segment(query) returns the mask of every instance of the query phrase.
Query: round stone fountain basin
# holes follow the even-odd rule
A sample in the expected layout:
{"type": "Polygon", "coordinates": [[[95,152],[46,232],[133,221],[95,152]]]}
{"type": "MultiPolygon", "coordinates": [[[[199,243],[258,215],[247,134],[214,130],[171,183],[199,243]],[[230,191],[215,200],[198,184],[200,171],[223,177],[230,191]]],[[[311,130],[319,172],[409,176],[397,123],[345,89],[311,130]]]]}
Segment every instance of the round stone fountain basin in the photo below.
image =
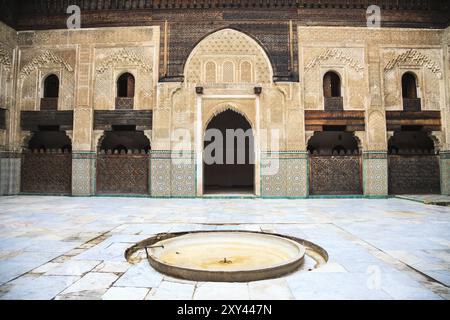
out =
{"type": "Polygon", "coordinates": [[[198,281],[247,282],[278,277],[294,271],[302,265],[306,250],[300,243],[275,235],[261,233],[224,231],[225,232],[200,232],[187,234],[160,241],[147,248],[149,262],[156,270],[174,277],[198,281]]]}

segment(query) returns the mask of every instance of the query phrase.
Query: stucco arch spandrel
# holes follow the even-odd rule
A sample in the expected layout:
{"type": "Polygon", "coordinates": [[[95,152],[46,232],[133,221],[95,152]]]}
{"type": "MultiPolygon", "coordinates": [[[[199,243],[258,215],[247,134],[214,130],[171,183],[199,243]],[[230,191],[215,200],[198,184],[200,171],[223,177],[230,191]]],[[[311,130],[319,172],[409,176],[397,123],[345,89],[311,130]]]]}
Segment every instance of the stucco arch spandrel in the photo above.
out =
{"type": "MultiPolygon", "coordinates": [[[[254,83],[272,83],[273,75],[273,69],[268,55],[258,42],[244,33],[233,29],[223,29],[209,35],[199,42],[193,50],[186,61],[184,68],[185,81],[188,83],[202,83],[203,63],[214,61],[217,65],[221,65],[225,58],[232,61],[237,67],[243,60],[251,62],[254,73],[254,83]]],[[[240,77],[235,77],[235,81],[238,82],[240,77]]]]}
{"type": "Polygon", "coordinates": [[[409,49],[404,52],[395,56],[395,57],[388,61],[384,68],[385,73],[388,73],[396,67],[404,65],[414,65],[419,67],[423,67],[428,70],[433,74],[439,79],[442,79],[442,70],[439,62],[428,56],[418,50],[414,49],[409,49]]]}
{"type": "Polygon", "coordinates": [[[73,73],[74,71],[73,67],[61,57],[53,52],[48,50],[45,50],[35,57],[21,69],[18,75],[19,79],[23,81],[26,77],[30,76],[34,71],[49,65],[62,67],[66,71],[73,73]]]}
{"type": "Polygon", "coordinates": [[[254,122],[250,118],[248,114],[244,111],[242,109],[238,104],[229,102],[231,103],[222,103],[216,106],[205,115],[203,125],[204,130],[205,130],[214,117],[228,110],[230,110],[237,113],[245,118],[252,128],[253,130],[255,129],[254,122]]]}
{"type": "Polygon", "coordinates": [[[433,131],[428,133],[429,138],[433,141],[435,148],[436,151],[439,151],[443,149],[445,144],[445,136],[443,132],[441,131],[433,131]]]}
{"type": "Polygon", "coordinates": [[[380,150],[386,148],[386,127],[385,118],[383,113],[379,111],[374,111],[369,114],[368,121],[368,140],[367,145],[369,149],[374,150],[380,150]]]}
{"type": "Polygon", "coordinates": [[[20,137],[19,140],[20,148],[23,150],[28,148],[29,142],[33,136],[35,134],[31,131],[21,131],[20,137]]]}

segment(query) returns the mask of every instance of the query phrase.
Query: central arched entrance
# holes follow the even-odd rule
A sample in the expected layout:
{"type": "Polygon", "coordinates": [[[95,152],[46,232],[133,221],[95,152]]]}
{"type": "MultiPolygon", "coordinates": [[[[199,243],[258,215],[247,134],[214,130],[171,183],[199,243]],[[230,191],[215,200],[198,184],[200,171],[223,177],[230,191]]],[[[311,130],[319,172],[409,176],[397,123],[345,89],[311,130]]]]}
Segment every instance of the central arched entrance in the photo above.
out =
{"type": "Polygon", "coordinates": [[[254,134],[250,124],[244,116],[233,110],[228,109],[214,116],[206,128],[204,138],[203,167],[203,186],[204,194],[254,194],[255,190],[255,178],[254,180],[255,169],[254,134]]]}

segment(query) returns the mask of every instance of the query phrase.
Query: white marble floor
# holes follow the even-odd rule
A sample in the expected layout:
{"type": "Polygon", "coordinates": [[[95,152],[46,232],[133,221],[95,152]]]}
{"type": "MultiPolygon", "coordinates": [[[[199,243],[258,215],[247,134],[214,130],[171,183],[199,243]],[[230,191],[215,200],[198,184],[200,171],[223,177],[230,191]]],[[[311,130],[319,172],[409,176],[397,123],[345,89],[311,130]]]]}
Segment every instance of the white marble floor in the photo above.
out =
{"type": "Polygon", "coordinates": [[[157,199],[135,198],[87,198],[14,196],[0,198],[0,299],[319,299],[450,299],[450,208],[423,204],[402,199],[371,200],[357,199],[264,200],[260,199],[157,199]],[[260,230],[296,236],[315,242],[327,250],[330,257],[329,264],[310,272],[298,272],[279,279],[247,283],[199,283],[170,278],[155,271],[144,261],[136,265],[129,264],[124,257],[124,250],[135,243],[162,231],[207,230],[231,229],[260,230]]]}

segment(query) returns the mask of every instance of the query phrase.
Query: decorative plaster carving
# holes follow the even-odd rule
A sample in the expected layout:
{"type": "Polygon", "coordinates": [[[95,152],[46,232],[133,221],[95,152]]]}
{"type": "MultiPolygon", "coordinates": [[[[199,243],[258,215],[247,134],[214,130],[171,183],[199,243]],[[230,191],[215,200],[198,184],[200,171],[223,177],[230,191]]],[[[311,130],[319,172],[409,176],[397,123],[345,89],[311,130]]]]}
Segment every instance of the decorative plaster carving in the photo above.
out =
{"type": "Polygon", "coordinates": [[[386,134],[386,139],[387,137],[386,141],[389,142],[389,140],[393,137],[395,132],[393,131],[387,131],[386,134]]]}
{"type": "Polygon", "coordinates": [[[3,65],[7,72],[9,72],[11,68],[12,63],[10,55],[5,47],[0,43],[0,65],[3,65]]]}
{"type": "Polygon", "coordinates": [[[228,110],[235,112],[244,117],[250,125],[253,131],[255,128],[254,123],[250,119],[246,113],[239,108],[239,106],[234,103],[222,103],[215,107],[213,112],[212,113],[208,118],[204,125],[205,129],[214,118],[218,115],[228,110]]]}
{"type": "Polygon", "coordinates": [[[305,145],[308,146],[309,142],[309,140],[313,137],[315,132],[313,131],[305,131],[305,145]]]}
{"type": "Polygon", "coordinates": [[[444,133],[441,131],[431,131],[433,132],[429,132],[428,135],[432,140],[434,144],[435,150],[435,151],[439,151],[443,149],[444,145],[445,137],[444,133]]]}
{"type": "Polygon", "coordinates": [[[313,59],[307,64],[305,68],[305,73],[321,64],[321,62],[329,59],[334,58],[346,64],[359,73],[363,72],[364,68],[361,62],[356,59],[352,57],[347,53],[340,49],[332,48],[334,49],[326,49],[320,54],[313,59]]]}
{"type": "Polygon", "coordinates": [[[92,140],[92,149],[90,150],[94,150],[96,151],[101,148],[100,147],[104,137],[104,130],[95,130],[93,131],[92,140]]]}
{"type": "Polygon", "coordinates": [[[440,79],[442,78],[442,73],[440,65],[427,56],[414,49],[409,49],[388,62],[384,69],[386,73],[387,72],[393,69],[398,65],[404,63],[408,63],[416,65],[425,67],[428,69],[440,79]]]}
{"type": "Polygon", "coordinates": [[[241,81],[245,82],[270,83],[272,80],[272,67],[268,58],[264,50],[255,40],[243,33],[232,29],[225,29],[216,32],[210,35],[200,42],[192,52],[186,63],[184,72],[187,83],[200,83],[202,80],[208,83],[215,78],[216,82],[237,83],[241,81]],[[214,78],[212,72],[213,66],[209,63],[212,62],[218,67],[214,78]],[[244,67],[245,77],[240,69],[241,63],[244,63],[244,67]],[[209,64],[208,68],[205,67],[209,64]]]}
{"type": "Polygon", "coordinates": [[[29,63],[23,67],[19,74],[19,78],[22,79],[30,75],[34,71],[46,65],[51,64],[57,64],[63,66],[67,71],[72,72],[74,71],[72,67],[60,57],[50,51],[46,50],[36,57],[29,63]]]}
{"type": "Polygon", "coordinates": [[[124,48],[116,52],[103,60],[96,69],[97,74],[102,74],[106,71],[117,65],[123,65],[124,62],[127,62],[131,64],[139,66],[144,72],[148,73],[152,72],[152,65],[145,63],[144,59],[136,54],[135,52],[126,48],[124,48]]]}
{"type": "Polygon", "coordinates": [[[364,131],[355,131],[354,134],[353,134],[358,144],[358,147],[360,151],[364,151],[367,150],[367,143],[366,132],[364,131]]]}
{"type": "Polygon", "coordinates": [[[372,111],[368,117],[368,139],[367,146],[372,150],[381,150],[385,149],[386,145],[386,125],[385,118],[384,114],[380,111],[372,111]]]}
{"type": "Polygon", "coordinates": [[[150,143],[150,146],[152,146],[152,142],[153,136],[152,138],[153,131],[151,130],[144,130],[144,134],[148,139],[150,143]]]}
{"type": "Polygon", "coordinates": [[[28,147],[29,142],[31,138],[32,138],[34,133],[30,131],[21,131],[20,140],[22,149],[27,149],[28,147]]]}
{"type": "Polygon", "coordinates": [[[74,134],[73,130],[67,130],[66,132],[65,130],[66,136],[68,136],[72,144],[73,144],[73,140],[74,142],[73,138],[74,134]]]}

